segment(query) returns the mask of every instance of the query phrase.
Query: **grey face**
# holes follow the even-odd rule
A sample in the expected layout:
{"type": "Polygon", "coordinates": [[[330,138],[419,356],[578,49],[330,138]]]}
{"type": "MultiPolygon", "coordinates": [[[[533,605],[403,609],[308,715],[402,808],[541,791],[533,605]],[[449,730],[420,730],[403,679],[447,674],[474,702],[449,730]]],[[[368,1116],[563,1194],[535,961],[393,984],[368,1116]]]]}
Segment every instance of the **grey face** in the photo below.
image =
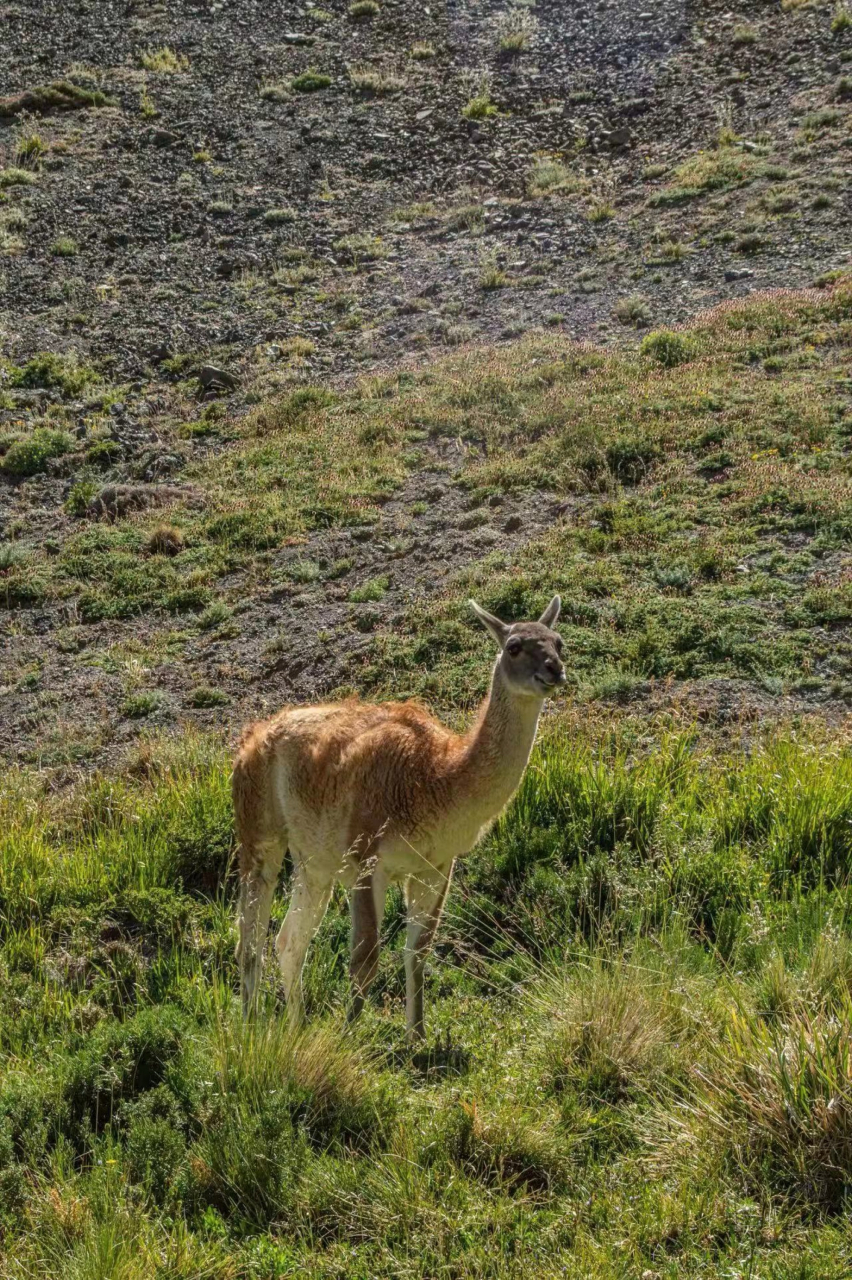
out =
{"type": "Polygon", "coordinates": [[[558,618],[561,606],[560,598],[555,596],[537,622],[506,624],[471,601],[472,608],[501,648],[500,666],[506,680],[513,692],[542,698],[565,682],[565,670],[561,655],[563,646],[562,638],[552,629],[558,618]]]}
{"type": "Polygon", "coordinates": [[[511,628],[503,649],[501,665],[509,683],[519,693],[524,692],[541,697],[546,696],[565,682],[565,671],[561,656],[563,644],[561,637],[548,627],[536,622],[514,624],[511,628]]]}

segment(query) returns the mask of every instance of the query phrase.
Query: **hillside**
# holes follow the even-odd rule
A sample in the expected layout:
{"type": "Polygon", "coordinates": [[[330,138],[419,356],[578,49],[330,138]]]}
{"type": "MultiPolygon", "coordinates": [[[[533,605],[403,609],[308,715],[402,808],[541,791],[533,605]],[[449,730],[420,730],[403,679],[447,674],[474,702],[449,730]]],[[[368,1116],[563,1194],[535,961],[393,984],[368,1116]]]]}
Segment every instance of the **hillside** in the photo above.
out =
{"type": "MultiPolygon", "coordinates": [[[[611,456],[612,436],[646,429],[613,404],[591,440],[594,467],[505,477],[481,494],[470,481],[489,445],[481,421],[512,417],[511,380],[529,334],[549,331],[542,358],[574,360],[570,339],[624,352],[626,378],[639,333],[687,322],[716,303],[773,287],[808,286],[848,262],[849,34],[823,6],[656,6],[636,23],[621,6],[518,8],[438,6],[428,15],[396,3],[356,18],[345,8],[162,6],[87,4],[62,12],[45,55],[33,59],[40,7],[7,7],[3,65],[4,370],[0,515],[3,533],[4,747],[13,757],[47,765],[114,760],[141,728],[191,720],[232,729],[264,707],[362,682],[360,669],[430,583],[452,592],[454,575],[495,547],[513,557],[560,518],[571,524],[589,496],[634,490],[642,502],[658,477],[611,456]],[[453,384],[482,362],[498,361],[495,381],[460,394],[453,384]],[[309,67],[330,83],[308,93],[293,86],[309,67]],[[334,643],[302,652],[319,630],[333,631],[334,643]],[[383,597],[356,611],[344,603],[362,592],[383,597]],[[362,85],[356,73],[369,64],[380,82],[362,85]],[[445,349],[481,350],[457,364],[445,349]],[[392,439],[384,401],[395,396],[392,439]]],[[[634,683],[670,672],[621,654],[614,665],[634,683]]],[[[783,351],[764,382],[808,384],[783,351]]],[[[594,387],[573,409],[591,422],[599,410],[594,387]]],[[[761,452],[776,445],[774,430],[755,425],[761,452]]],[[[536,430],[559,435],[567,426],[558,414],[536,430]]],[[[837,700],[830,681],[804,701],[837,700]]]]}
{"type": "Polygon", "coordinates": [[[48,11],[38,0],[4,5],[0,72],[0,1204],[0,1280],[272,1280],[306,1277],[840,1280],[852,1270],[852,937],[849,884],[852,855],[852,376],[852,10],[817,0],[520,2],[129,3],[83,0],[48,11]],[[358,1028],[344,1032],[348,907],[337,892],[305,971],[308,1031],[291,1036],[269,964],[259,1018],[245,1027],[237,1017],[230,753],[240,725],[283,704],[334,696],[419,697],[458,726],[485,692],[493,650],[466,605],[470,596],[508,620],[535,616],[558,590],[569,684],[550,704],[520,795],[456,876],[428,974],[428,1045],[414,1054],[404,1044],[403,904],[389,895],[379,976],[358,1028]]]}

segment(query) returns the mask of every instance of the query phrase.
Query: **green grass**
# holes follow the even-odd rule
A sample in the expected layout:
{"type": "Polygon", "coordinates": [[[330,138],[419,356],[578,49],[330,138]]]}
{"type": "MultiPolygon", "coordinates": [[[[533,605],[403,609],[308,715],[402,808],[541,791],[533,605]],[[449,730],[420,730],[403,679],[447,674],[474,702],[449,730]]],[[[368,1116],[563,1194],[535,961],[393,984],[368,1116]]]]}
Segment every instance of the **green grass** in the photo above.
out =
{"type": "Polygon", "coordinates": [[[91,384],[100,380],[97,371],[90,366],[81,365],[71,357],[66,357],[50,352],[36,354],[24,365],[17,366],[4,363],[3,367],[6,374],[9,386],[29,390],[34,389],[57,390],[64,400],[77,397],[91,384]]]}
{"type": "Polygon", "coordinates": [[[67,111],[116,105],[115,100],[108,97],[99,91],[85,89],[69,81],[54,81],[48,84],[32,87],[12,96],[0,98],[0,118],[10,118],[26,113],[46,114],[58,111],[67,111]]]}
{"type": "MultiPolygon", "coordinates": [[[[151,548],[159,521],[147,513],[108,523],[79,522],[51,554],[34,542],[26,563],[4,571],[0,602],[74,601],[83,622],[153,612],[168,616],[204,615],[223,575],[248,570],[261,588],[275,580],[269,554],[320,529],[380,523],[383,504],[419,464],[418,439],[463,439],[468,446],[464,468],[454,480],[471,510],[542,488],[566,495],[576,509],[522,549],[495,548],[448,579],[427,607],[412,603],[389,627],[374,610],[355,620],[370,640],[345,662],[348,686],[392,696],[421,694],[454,707],[471,704],[481,690],[487,667],[481,641],[468,623],[465,601],[472,593],[512,617],[530,616],[554,588],[563,593],[574,690],[584,702],[629,702],[670,681],[743,680],[762,698],[768,690],[819,701],[852,701],[852,647],[845,631],[848,587],[831,565],[852,539],[852,500],[846,460],[852,424],[842,393],[849,355],[852,295],[846,282],[817,295],[783,295],[725,306],[688,330],[651,332],[632,350],[607,351],[573,345],[558,333],[534,336],[509,347],[462,354],[418,372],[383,376],[341,394],[307,386],[261,405],[234,425],[230,444],[188,467],[187,478],[205,494],[204,504],[174,507],[169,516],[182,533],[164,555],[151,548]]],[[[75,387],[86,371],[37,361],[14,375],[19,382],[75,387]]],[[[290,584],[311,584],[322,572],[308,545],[284,572],[290,584]]],[[[8,437],[0,446],[5,471],[32,445],[8,437]]],[[[72,478],[69,509],[84,511],[92,489],[72,478]]]]}
{"type": "Polygon", "coordinates": [[[478,93],[470,97],[461,110],[461,114],[466,120],[477,121],[487,120],[498,114],[499,110],[496,104],[492,101],[489,87],[482,86],[478,93]]]}
{"type": "Polygon", "coordinates": [[[79,247],[77,241],[68,236],[61,236],[51,245],[51,252],[54,256],[61,257],[75,257],[79,252],[79,247]]]}
{"type": "Polygon", "coordinates": [[[574,192],[581,188],[581,182],[562,161],[555,157],[543,156],[537,158],[527,175],[526,184],[529,195],[533,197],[574,192]]]}
{"type": "Polygon", "coordinates": [[[11,167],[0,170],[0,189],[16,186],[34,185],[38,180],[38,175],[30,169],[18,167],[11,167]]]}
{"type": "Polygon", "coordinates": [[[721,143],[716,149],[697,153],[676,167],[668,184],[649,199],[650,206],[664,206],[682,203],[711,192],[727,190],[747,184],[761,174],[764,162],[753,153],[739,149],[733,142],[729,145],[721,143]]]}
{"type": "Polygon", "coordinates": [[[390,584],[390,580],[387,574],[364,581],[360,586],[351,589],[348,599],[354,603],[379,602],[385,595],[390,584]]]}
{"type": "MultiPolygon", "coordinates": [[[[818,588],[820,605],[810,605],[825,558],[849,545],[850,493],[843,460],[851,421],[836,392],[848,339],[849,294],[842,288],[820,302],[790,296],[723,308],[691,331],[648,334],[636,355],[580,351],[555,338],[536,338],[489,359],[461,357],[449,383],[437,373],[399,401],[408,422],[437,434],[485,442],[460,479],[473,505],[538,486],[576,496],[578,509],[517,552],[496,549],[457,573],[427,605],[414,605],[390,629],[379,626],[348,670],[351,685],[386,694],[416,694],[469,705],[482,689],[485,667],[483,646],[467,622],[465,600],[472,594],[507,617],[530,617],[551,588],[561,591],[576,694],[594,700],[603,680],[625,693],[639,682],[692,681],[721,676],[746,681],[762,694],[764,688],[849,699],[852,654],[846,634],[831,618],[844,616],[847,587],[832,575],[818,588]]],[[[376,409],[392,421],[396,410],[391,398],[376,409]]]]}
{"type": "MultiPolygon", "coordinates": [[[[35,772],[6,771],[0,792],[0,1188],[5,1267],[10,1276],[190,1277],[479,1276],[729,1276],[747,1260],[755,1276],[830,1276],[851,1247],[844,1195],[852,1174],[849,1025],[852,948],[848,883],[852,837],[852,757],[846,739],[774,732],[744,753],[659,722],[601,719],[594,729],[580,712],[551,720],[514,804],[456,878],[429,972],[430,1050],[414,1060],[404,1049],[399,901],[388,899],[379,977],[357,1033],[344,1033],[348,915],[338,894],[314,944],[305,980],[311,1023],[299,1037],[288,1032],[267,977],[260,1017],[247,1027],[238,1020],[233,943],[233,839],[226,756],[214,740],[150,738],[125,773],[60,792],[35,772]]],[[[272,909],[280,921],[287,884],[272,909]]]]}
{"type": "Polygon", "coordinates": [[[162,74],[176,74],[187,71],[189,67],[189,59],[184,55],[178,53],[167,45],[159,48],[150,48],[140,53],[140,64],[146,71],[162,74]]]}

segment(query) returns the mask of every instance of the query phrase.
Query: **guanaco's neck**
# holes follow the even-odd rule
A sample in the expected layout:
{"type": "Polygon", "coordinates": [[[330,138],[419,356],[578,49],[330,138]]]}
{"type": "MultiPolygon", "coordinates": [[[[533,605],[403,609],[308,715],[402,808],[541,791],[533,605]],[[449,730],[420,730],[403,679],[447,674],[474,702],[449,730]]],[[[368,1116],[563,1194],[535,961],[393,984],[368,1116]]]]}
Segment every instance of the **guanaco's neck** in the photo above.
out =
{"type": "Polygon", "coordinates": [[[481,708],[476,722],[465,738],[463,751],[460,757],[457,784],[462,802],[468,800],[481,803],[494,815],[499,812],[517,788],[526,765],[534,742],[543,700],[534,697],[513,695],[506,683],[498,660],[494,669],[489,693],[481,708]]]}

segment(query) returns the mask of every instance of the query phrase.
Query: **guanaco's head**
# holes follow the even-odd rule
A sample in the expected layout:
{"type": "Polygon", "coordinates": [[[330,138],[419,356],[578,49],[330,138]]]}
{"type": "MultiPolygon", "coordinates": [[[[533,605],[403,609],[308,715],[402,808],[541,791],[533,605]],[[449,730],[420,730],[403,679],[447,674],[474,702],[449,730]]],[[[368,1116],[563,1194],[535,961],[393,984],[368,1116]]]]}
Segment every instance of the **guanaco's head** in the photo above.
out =
{"type": "Polygon", "coordinates": [[[561,637],[553,630],[560,612],[561,600],[557,594],[551,601],[538,621],[507,624],[483,609],[473,599],[469,602],[477,616],[500,647],[499,668],[511,691],[517,694],[543,698],[565,682],[565,670],[561,656],[563,644],[561,637]]]}

